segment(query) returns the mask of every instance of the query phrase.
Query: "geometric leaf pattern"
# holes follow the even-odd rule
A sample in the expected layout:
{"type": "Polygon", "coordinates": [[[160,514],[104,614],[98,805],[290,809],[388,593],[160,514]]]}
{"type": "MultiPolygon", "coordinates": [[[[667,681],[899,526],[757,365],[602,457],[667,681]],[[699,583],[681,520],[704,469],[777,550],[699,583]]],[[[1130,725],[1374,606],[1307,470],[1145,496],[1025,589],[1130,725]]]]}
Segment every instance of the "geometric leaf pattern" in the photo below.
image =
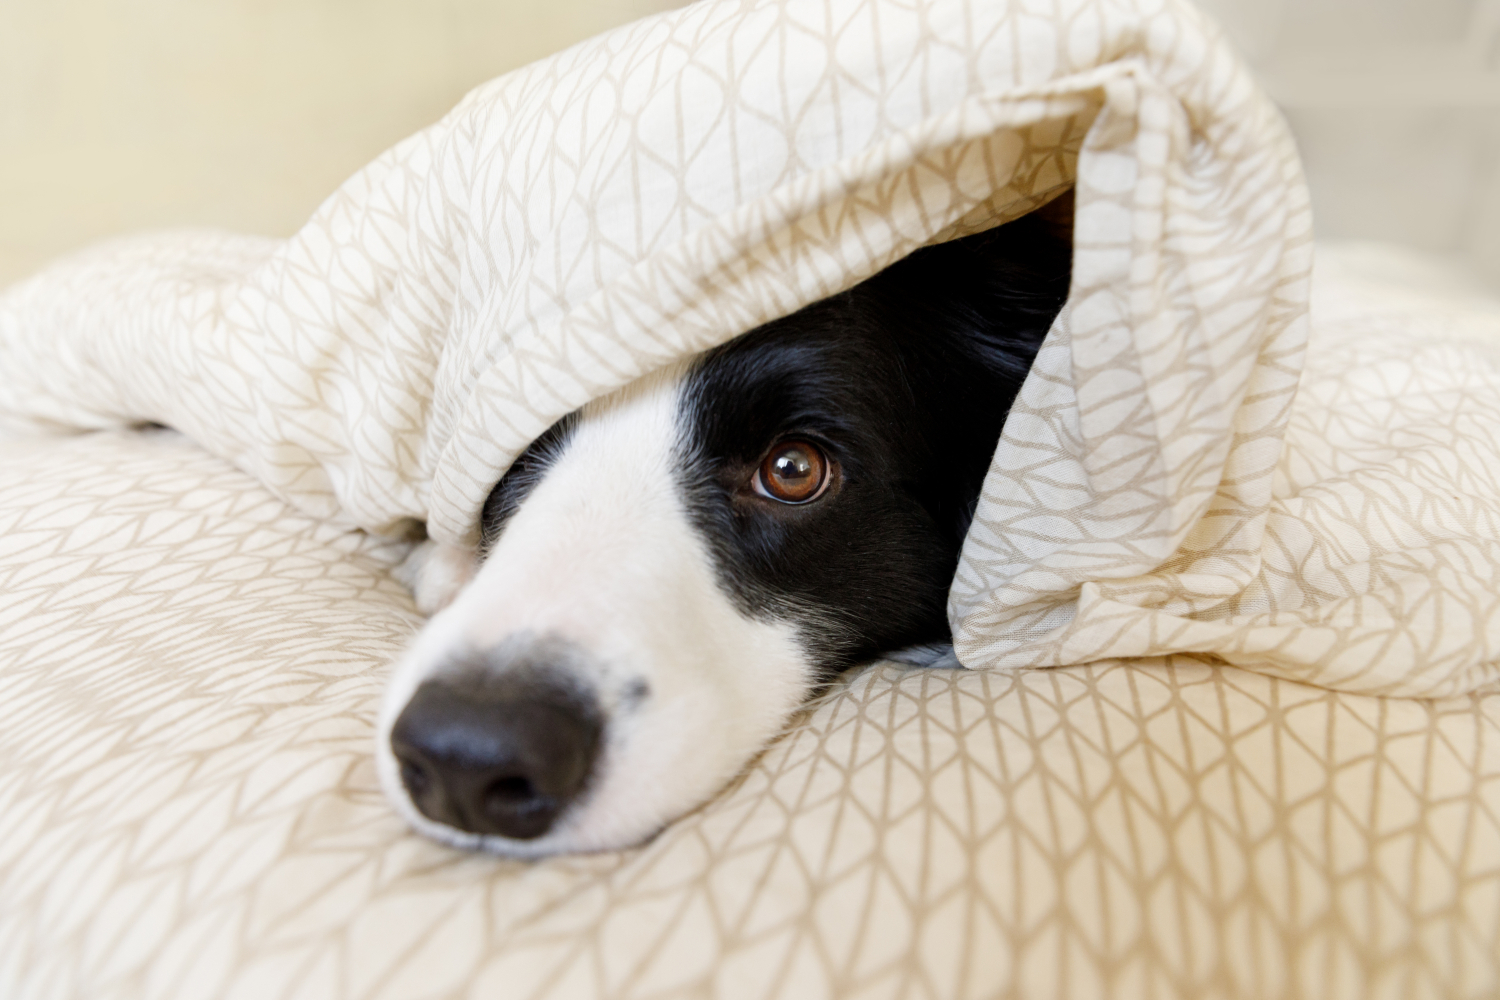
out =
{"type": "Polygon", "coordinates": [[[1500,373],[1494,322],[1331,290],[1306,347],[1311,234],[1300,169],[1281,120],[1213,30],[1186,4],[1148,0],[829,0],[822,4],[709,1],[628,25],[489,84],[351,179],[291,241],[183,233],[103,246],[0,295],[0,413],[98,433],[0,441],[0,997],[405,997],[1493,996],[1500,986],[1500,696],[1488,690],[1500,646],[1500,373]],[[952,594],[958,647],[974,673],[869,667],[844,677],[726,791],[637,850],[526,863],[458,854],[409,834],[380,797],[368,752],[386,666],[421,622],[392,576],[403,522],[424,519],[437,539],[469,543],[485,494],[515,454],[562,413],[641,374],[845,287],[919,246],[1024,213],[1075,184],[1075,285],[1007,424],[952,594]],[[171,424],[193,439],[122,429],[143,419],[171,424]],[[1444,695],[1423,703],[1370,693],[1444,695]]]}
{"type": "MultiPolygon", "coordinates": [[[[1251,575],[1232,587],[1175,584],[1171,572],[1085,583],[1076,618],[1030,651],[1036,661],[1048,647],[1059,662],[1087,661],[1092,654],[1142,656],[1173,652],[1204,652],[1242,666],[1341,690],[1404,696],[1441,696],[1478,690],[1500,679],[1500,313],[1490,308],[1460,307],[1418,292],[1396,295],[1390,286],[1323,281],[1314,298],[1315,328],[1263,521],[1265,537],[1245,540],[1238,524],[1200,524],[1212,545],[1186,545],[1174,563],[1254,556],[1251,575]]],[[[1039,495],[1037,509],[1051,509],[1039,495]]]]}
{"type": "Polygon", "coordinates": [[[242,473],[169,432],[101,432],[72,438],[0,441],[6,476],[0,483],[0,996],[22,998],[280,998],[871,997],[1490,997],[1500,988],[1500,694],[1420,701],[1337,693],[1185,656],[1004,672],[909,670],[878,664],[848,674],[719,796],[636,850],[524,862],[455,852],[409,832],[381,796],[369,752],[387,664],[420,621],[390,574],[401,548],[297,513],[242,473]]]}
{"type": "Polygon", "coordinates": [[[818,3],[709,0],[632,23],[476,88],[446,118],[398,145],[352,177],[291,240],[172,234],[101,247],[0,295],[0,413],[80,428],[162,421],[245,470],[306,514],[392,536],[420,520],[437,540],[472,545],[484,498],[515,454],[562,414],[635,378],[853,283],[919,246],[1012,218],[1073,187],[1077,206],[1072,290],[1006,424],[955,579],[949,607],[960,661],[974,668],[1064,667],[1113,658],[1198,653],[1293,680],[1368,694],[1442,696],[1478,690],[1500,672],[1500,485],[1488,471],[1500,468],[1500,365],[1491,346],[1441,343],[1443,319],[1425,321],[1420,365],[1407,347],[1407,320],[1333,319],[1309,349],[1310,212],[1295,149],[1279,115],[1210,23],[1180,0],[822,0],[818,3]]]}

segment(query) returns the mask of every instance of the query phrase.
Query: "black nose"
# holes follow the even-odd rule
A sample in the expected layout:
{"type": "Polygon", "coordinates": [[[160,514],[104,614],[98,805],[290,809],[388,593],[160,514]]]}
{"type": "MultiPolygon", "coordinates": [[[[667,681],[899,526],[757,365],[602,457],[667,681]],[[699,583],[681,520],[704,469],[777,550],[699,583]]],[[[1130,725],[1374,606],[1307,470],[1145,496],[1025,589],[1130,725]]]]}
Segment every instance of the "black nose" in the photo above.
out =
{"type": "Polygon", "coordinates": [[[400,765],[402,780],[415,806],[430,819],[470,832],[528,839],[543,835],[584,786],[595,756],[601,728],[592,702],[554,684],[481,677],[428,680],[419,687],[393,726],[390,745],[400,765]]]}

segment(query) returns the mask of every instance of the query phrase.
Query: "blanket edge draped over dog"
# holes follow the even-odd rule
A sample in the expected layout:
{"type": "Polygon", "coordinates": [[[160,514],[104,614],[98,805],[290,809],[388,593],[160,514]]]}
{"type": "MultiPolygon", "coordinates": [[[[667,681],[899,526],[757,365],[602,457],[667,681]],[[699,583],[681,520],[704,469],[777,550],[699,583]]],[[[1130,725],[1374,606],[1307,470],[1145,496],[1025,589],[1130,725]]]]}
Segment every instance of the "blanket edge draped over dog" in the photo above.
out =
{"type": "Polygon", "coordinates": [[[1366,595],[1273,585],[1267,556],[1288,546],[1267,534],[1278,496],[1278,466],[1305,356],[1311,233],[1307,193],[1287,127],[1213,26],[1181,0],[828,0],[822,3],[709,0],[625,26],[479,87],[443,120],[398,145],[346,182],[289,241],[182,232],[110,243],[58,264],[0,297],[0,414],[79,429],[151,420],[176,427],[310,513],[386,534],[418,520],[440,541],[473,545],[483,500],[515,455],[557,418],[633,379],[854,284],[918,247],[1011,220],[1075,187],[1075,259],[1071,295],[1008,418],[950,597],[956,647],[968,667],[1035,667],[1188,651],[1320,685],[1385,694],[1454,694],[1489,681],[1490,621],[1462,654],[1380,653],[1367,639],[1413,628],[1398,612],[1373,612],[1366,595]]]}

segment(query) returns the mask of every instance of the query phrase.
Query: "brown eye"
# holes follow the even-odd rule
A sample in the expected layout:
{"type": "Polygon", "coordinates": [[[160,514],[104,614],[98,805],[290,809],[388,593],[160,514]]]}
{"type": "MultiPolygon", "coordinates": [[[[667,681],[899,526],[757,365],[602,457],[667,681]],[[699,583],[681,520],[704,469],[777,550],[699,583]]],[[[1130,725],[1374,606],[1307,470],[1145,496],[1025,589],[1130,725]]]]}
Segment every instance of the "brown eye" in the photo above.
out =
{"type": "Polygon", "coordinates": [[[775,446],[759,466],[755,481],[757,492],[784,503],[799,504],[815,499],[823,492],[829,477],[829,461],[820,448],[805,441],[788,441],[775,446]]]}

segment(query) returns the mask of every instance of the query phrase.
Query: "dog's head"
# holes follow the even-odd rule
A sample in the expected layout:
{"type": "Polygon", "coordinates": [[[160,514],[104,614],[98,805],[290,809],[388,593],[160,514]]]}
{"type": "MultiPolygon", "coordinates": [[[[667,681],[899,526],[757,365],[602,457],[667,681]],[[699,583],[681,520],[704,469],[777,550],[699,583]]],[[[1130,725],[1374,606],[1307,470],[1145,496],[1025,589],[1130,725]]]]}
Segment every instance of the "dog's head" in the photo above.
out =
{"type": "Polygon", "coordinates": [[[713,794],[751,759],[819,686],[853,663],[908,646],[947,643],[946,598],[963,539],[1009,405],[1067,292],[1068,241],[1049,220],[1028,218],[996,230],[920,251],[864,283],[592,403],[554,426],[514,463],[485,506],[483,544],[471,579],[417,637],[392,679],[380,727],[379,766],[388,792],[417,828],[448,843],[523,855],[614,848],[637,843],[713,794]]]}

